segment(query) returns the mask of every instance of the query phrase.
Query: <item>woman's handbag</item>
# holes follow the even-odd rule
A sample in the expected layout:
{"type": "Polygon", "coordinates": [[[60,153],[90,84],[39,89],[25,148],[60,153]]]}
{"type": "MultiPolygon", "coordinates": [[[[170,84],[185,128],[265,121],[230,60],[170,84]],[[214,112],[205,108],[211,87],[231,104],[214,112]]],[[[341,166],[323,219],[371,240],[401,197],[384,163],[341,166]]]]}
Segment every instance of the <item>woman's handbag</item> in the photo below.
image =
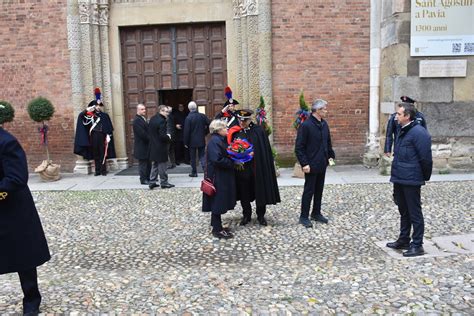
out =
{"type": "Polygon", "coordinates": [[[216,193],[216,189],[214,185],[212,180],[207,177],[207,153],[205,158],[206,160],[206,167],[205,171],[204,178],[201,182],[201,191],[205,194],[210,197],[214,196],[216,193]]]}
{"type": "Polygon", "coordinates": [[[210,197],[214,196],[216,192],[216,189],[211,180],[207,178],[205,178],[205,179],[201,181],[201,190],[202,192],[210,197]]]}

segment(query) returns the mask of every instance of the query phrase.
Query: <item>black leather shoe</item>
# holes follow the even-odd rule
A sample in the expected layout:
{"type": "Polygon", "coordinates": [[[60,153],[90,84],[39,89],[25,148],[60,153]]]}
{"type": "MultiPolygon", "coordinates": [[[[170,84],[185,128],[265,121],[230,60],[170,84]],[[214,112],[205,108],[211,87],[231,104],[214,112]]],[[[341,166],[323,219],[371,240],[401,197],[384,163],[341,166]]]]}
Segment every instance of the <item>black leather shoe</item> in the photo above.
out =
{"type": "Polygon", "coordinates": [[[399,240],[394,241],[396,242],[390,242],[386,244],[386,248],[387,247],[394,249],[399,249],[408,250],[410,247],[410,243],[408,242],[403,242],[399,240]]]}
{"type": "Polygon", "coordinates": [[[323,223],[327,224],[328,223],[328,219],[321,214],[317,214],[315,215],[311,215],[311,220],[312,220],[323,223]]]}
{"type": "Polygon", "coordinates": [[[156,187],[159,187],[159,184],[155,183],[149,183],[149,189],[152,190],[156,187]]]}
{"type": "Polygon", "coordinates": [[[263,226],[267,226],[268,224],[265,218],[258,218],[258,220],[259,224],[263,226]]]}
{"type": "Polygon", "coordinates": [[[176,164],[171,164],[171,165],[166,168],[168,169],[172,169],[176,168],[176,164]]]}
{"type": "Polygon", "coordinates": [[[241,227],[242,226],[246,226],[245,225],[251,222],[251,218],[249,217],[244,216],[240,222],[241,227]]]}
{"type": "Polygon", "coordinates": [[[309,219],[307,218],[301,218],[300,216],[299,223],[301,224],[305,227],[308,228],[312,228],[313,226],[313,225],[309,219]]]}
{"type": "Polygon", "coordinates": [[[189,177],[198,177],[197,173],[191,173],[190,172],[189,177]]]}
{"type": "Polygon", "coordinates": [[[99,176],[102,174],[99,172],[95,172],[94,176],[99,176]]]}
{"type": "Polygon", "coordinates": [[[424,250],[422,246],[417,247],[413,246],[410,246],[410,247],[407,251],[403,252],[403,256],[406,257],[411,257],[420,256],[425,254],[424,250]]]}
{"type": "Polygon", "coordinates": [[[148,185],[151,183],[147,180],[146,180],[139,182],[143,185],[148,185]]]}
{"type": "Polygon", "coordinates": [[[161,188],[164,189],[171,188],[175,187],[175,185],[168,183],[164,183],[166,184],[161,184],[161,188]]]}
{"type": "Polygon", "coordinates": [[[213,236],[220,239],[230,239],[234,237],[232,233],[225,231],[227,230],[223,230],[219,232],[212,232],[213,236]]]}

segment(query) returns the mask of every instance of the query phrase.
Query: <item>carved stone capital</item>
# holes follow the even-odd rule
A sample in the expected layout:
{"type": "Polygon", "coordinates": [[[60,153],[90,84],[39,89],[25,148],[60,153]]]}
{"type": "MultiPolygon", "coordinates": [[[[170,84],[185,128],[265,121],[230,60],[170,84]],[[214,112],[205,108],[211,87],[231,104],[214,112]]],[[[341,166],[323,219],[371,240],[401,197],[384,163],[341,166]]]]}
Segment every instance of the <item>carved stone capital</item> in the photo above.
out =
{"type": "Polygon", "coordinates": [[[252,15],[258,15],[258,0],[233,0],[233,8],[234,18],[239,18],[252,15]]]}
{"type": "Polygon", "coordinates": [[[79,0],[78,4],[79,6],[79,11],[80,23],[82,24],[86,24],[90,23],[90,4],[89,0],[79,0]]]}
{"type": "Polygon", "coordinates": [[[108,25],[109,15],[109,5],[107,4],[100,4],[99,7],[99,25],[108,25]]]}
{"type": "Polygon", "coordinates": [[[97,2],[97,0],[92,0],[92,2],[90,6],[91,20],[91,24],[98,25],[99,23],[99,5],[97,2]]]}

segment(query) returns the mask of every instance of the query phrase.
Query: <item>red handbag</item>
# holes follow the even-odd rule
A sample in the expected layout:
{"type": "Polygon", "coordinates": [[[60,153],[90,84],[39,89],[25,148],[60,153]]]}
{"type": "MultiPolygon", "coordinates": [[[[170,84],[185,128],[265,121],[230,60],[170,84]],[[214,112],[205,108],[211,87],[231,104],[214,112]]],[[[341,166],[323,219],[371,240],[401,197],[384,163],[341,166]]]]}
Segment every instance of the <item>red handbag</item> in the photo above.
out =
{"type": "Polygon", "coordinates": [[[205,178],[205,179],[201,181],[201,190],[202,192],[210,197],[214,196],[216,192],[216,189],[211,180],[207,178],[205,178]]]}
{"type": "Polygon", "coordinates": [[[210,197],[214,196],[216,193],[216,189],[211,179],[207,178],[207,152],[205,157],[206,161],[206,167],[204,171],[205,171],[204,178],[201,182],[201,191],[205,194],[210,197]]]}

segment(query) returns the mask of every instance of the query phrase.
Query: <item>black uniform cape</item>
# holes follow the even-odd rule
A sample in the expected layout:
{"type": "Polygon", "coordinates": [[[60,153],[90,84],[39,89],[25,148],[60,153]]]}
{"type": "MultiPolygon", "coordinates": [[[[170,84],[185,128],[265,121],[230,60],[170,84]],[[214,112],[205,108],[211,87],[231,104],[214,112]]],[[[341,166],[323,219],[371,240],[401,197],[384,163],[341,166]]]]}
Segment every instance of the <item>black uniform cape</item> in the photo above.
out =
{"type": "MultiPolygon", "coordinates": [[[[77,118],[76,131],[74,145],[74,153],[81,156],[88,161],[93,159],[90,137],[89,132],[91,125],[83,125],[84,112],[81,112],[77,118]]],[[[100,112],[95,114],[100,117],[103,128],[103,131],[105,134],[112,135],[113,131],[113,126],[111,121],[109,115],[103,112],[100,112]]],[[[107,158],[116,158],[113,136],[108,146],[107,158]]]]}
{"type": "MultiPolygon", "coordinates": [[[[238,138],[247,139],[254,147],[254,159],[244,164],[245,171],[236,171],[237,177],[240,172],[252,172],[253,176],[254,182],[248,184],[254,186],[254,196],[251,196],[251,201],[255,200],[257,205],[267,205],[276,204],[281,201],[279,193],[278,184],[276,178],[275,166],[270,143],[264,130],[261,126],[251,123],[248,130],[234,133],[232,139],[238,138]]],[[[239,191],[237,187],[237,200],[240,200],[239,191]]]]}

